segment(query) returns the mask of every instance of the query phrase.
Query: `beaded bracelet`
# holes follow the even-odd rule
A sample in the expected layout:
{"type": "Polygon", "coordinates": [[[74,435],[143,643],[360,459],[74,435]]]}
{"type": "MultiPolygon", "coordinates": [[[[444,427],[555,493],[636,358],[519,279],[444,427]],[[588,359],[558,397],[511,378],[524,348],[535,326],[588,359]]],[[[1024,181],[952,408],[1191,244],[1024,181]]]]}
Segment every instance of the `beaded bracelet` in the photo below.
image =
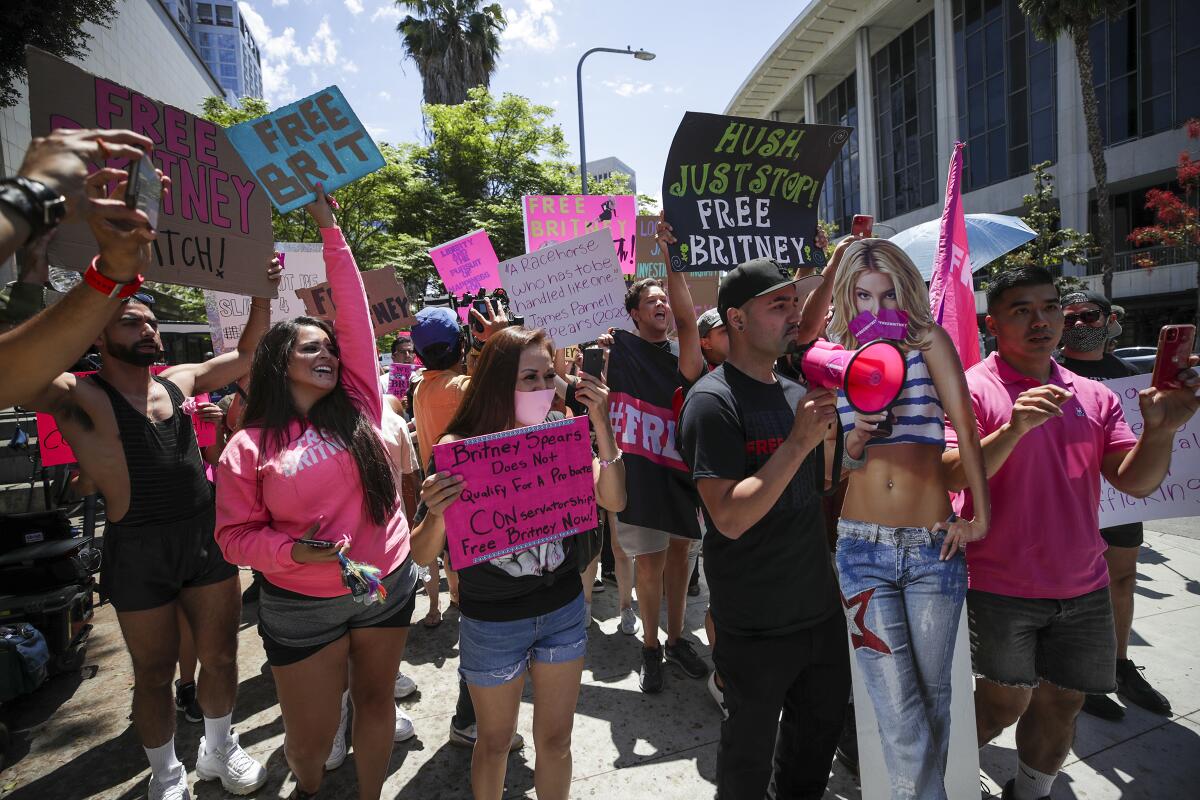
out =
{"type": "Polygon", "coordinates": [[[614,458],[610,460],[598,459],[598,462],[601,469],[604,469],[621,461],[623,456],[623,452],[618,448],[617,454],[614,458]]]}

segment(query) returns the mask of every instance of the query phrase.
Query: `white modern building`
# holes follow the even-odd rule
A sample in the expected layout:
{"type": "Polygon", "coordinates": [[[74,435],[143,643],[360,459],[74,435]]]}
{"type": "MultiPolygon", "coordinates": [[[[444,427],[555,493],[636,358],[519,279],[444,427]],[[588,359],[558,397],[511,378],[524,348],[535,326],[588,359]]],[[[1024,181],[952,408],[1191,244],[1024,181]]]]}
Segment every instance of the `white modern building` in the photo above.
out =
{"type": "MultiPolygon", "coordinates": [[[[1064,227],[1095,232],[1095,201],[1074,49],[1068,37],[1051,43],[1037,39],[1015,0],[812,0],[794,21],[779,20],[783,32],[749,74],[726,108],[726,113],[770,119],[849,125],[856,129],[825,181],[821,214],[847,232],[854,213],[874,214],[878,226],[898,231],[940,215],[950,155],[957,140],[965,142],[964,204],[967,212],[1021,213],[1023,195],[1032,190],[1031,164],[1051,161],[1064,227]]],[[[1136,266],[1126,236],[1132,228],[1153,222],[1144,208],[1146,190],[1172,183],[1179,154],[1190,146],[1182,127],[1187,119],[1200,116],[1200,27],[1196,0],[1131,0],[1117,16],[1092,25],[1091,40],[1113,209],[1116,258],[1113,295],[1130,313],[1123,343],[1151,344],[1161,323],[1190,321],[1196,308],[1196,263],[1182,263],[1168,247],[1150,253],[1160,265],[1149,271],[1136,266]]],[[[1100,263],[1066,267],[1100,290],[1100,263]]]]}
{"type": "Polygon", "coordinates": [[[172,0],[179,6],[190,5],[194,8],[190,35],[205,62],[217,77],[229,99],[236,100],[242,97],[263,98],[261,61],[258,44],[250,32],[235,0],[214,0],[210,2],[198,2],[194,0],[172,0]]]}
{"type": "Polygon", "coordinates": [[[632,168],[616,157],[607,157],[597,160],[587,162],[586,166],[589,179],[604,180],[616,173],[621,173],[628,176],[631,193],[636,194],[636,173],[632,168]]]}

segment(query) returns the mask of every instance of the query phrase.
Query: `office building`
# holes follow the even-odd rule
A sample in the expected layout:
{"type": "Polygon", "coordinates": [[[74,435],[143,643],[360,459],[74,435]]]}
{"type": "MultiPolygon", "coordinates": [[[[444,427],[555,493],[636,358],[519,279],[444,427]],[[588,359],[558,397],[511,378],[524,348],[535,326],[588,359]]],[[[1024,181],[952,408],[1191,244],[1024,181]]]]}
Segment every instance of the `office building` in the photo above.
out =
{"type": "Polygon", "coordinates": [[[633,169],[616,157],[607,157],[586,163],[589,180],[604,180],[616,173],[628,175],[630,192],[636,195],[636,174],[633,169]]]}
{"type": "Polygon", "coordinates": [[[190,5],[193,9],[189,34],[209,68],[217,77],[228,99],[233,100],[246,96],[258,98],[263,96],[260,52],[258,45],[250,32],[235,0],[215,0],[211,2],[199,2],[195,0],[174,0],[175,4],[181,7],[190,5]]]}

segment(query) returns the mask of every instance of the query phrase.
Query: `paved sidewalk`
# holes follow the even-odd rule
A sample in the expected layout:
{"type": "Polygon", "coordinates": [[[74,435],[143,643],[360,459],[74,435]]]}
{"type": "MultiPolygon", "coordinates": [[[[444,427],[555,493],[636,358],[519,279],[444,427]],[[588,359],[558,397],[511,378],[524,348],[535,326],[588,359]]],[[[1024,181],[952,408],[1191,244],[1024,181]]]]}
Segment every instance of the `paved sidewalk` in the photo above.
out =
{"type": "MultiPolygon", "coordinates": [[[[1082,716],[1074,749],[1052,797],[1095,800],[1200,797],[1200,517],[1148,524],[1147,543],[1140,557],[1136,618],[1131,653],[1151,681],[1171,699],[1176,713],[1167,719],[1131,707],[1123,723],[1109,723],[1082,716]]],[[[702,681],[689,679],[668,664],[666,692],[646,697],[637,689],[638,642],[615,631],[616,591],[611,587],[595,597],[594,614],[610,618],[593,626],[574,732],[574,797],[671,800],[712,797],[720,716],[702,681]]],[[[14,734],[7,767],[0,775],[0,797],[12,800],[144,797],[148,768],[129,721],[132,676],[111,606],[98,609],[85,666],[79,674],[57,677],[32,696],[2,711],[14,734]]],[[[446,743],[457,690],[457,612],[447,612],[444,624],[430,632],[419,625],[428,601],[421,595],[403,669],[418,682],[419,693],[401,703],[415,721],[418,737],[395,747],[384,798],[469,798],[469,752],[446,743]]],[[[250,607],[240,634],[240,687],[235,722],[245,748],[268,765],[271,779],[257,798],[287,797],[293,787],[282,753],[283,727],[250,607]]],[[[531,709],[528,688],[519,725],[529,744],[509,761],[507,797],[533,797],[531,709]]],[[[1016,762],[1012,731],[981,753],[981,764],[995,789],[1012,775],[1016,762]]],[[[326,780],[322,798],[356,798],[352,757],[326,780]]],[[[202,727],[180,719],[177,747],[183,763],[192,768],[202,727]]],[[[836,764],[826,798],[858,799],[857,782],[836,764]]],[[[704,596],[689,602],[687,622],[693,637],[703,644],[704,596]]],[[[225,797],[217,783],[193,783],[194,798],[225,797]]]]}

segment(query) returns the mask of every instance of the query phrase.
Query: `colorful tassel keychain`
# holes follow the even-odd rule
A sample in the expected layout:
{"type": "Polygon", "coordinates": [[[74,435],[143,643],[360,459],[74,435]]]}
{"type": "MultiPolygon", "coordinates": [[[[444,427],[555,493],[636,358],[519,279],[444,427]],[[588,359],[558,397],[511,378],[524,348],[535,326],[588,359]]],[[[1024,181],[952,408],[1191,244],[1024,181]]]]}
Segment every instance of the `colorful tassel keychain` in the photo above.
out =
{"type": "Polygon", "coordinates": [[[353,561],[345,557],[342,553],[338,553],[338,559],[341,567],[342,579],[345,586],[350,589],[354,601],[368,605],[374,602],[383,602],[387,597],[387,591],[380,579],[381,570],[377,567],[367,564],[353,561]]]}

